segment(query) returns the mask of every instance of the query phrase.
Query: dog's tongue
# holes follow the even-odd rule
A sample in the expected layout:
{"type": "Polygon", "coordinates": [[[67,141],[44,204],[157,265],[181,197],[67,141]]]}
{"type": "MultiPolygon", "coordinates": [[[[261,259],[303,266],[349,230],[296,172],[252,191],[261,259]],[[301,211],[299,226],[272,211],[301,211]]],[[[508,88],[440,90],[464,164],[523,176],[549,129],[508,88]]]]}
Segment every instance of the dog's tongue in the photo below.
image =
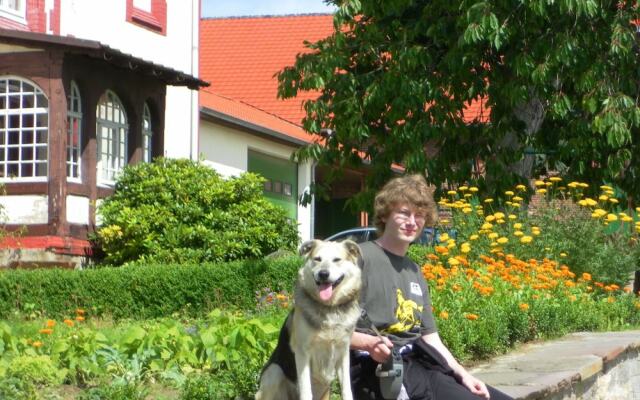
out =
{"type": "Polygon", "coordinates": [[[324,284],[319,284],[318,287],[319,295],[321,300],[326,301],[330,299],[332,295],[332,291],[333,287],[330,283],[322,283],[324,284]]]}

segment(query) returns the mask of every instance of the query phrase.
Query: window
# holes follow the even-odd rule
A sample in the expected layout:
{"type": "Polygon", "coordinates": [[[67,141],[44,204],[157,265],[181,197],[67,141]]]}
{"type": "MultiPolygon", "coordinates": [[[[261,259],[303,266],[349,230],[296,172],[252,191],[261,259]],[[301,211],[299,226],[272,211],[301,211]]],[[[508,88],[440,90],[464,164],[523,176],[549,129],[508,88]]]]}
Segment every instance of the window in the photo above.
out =
{"type": "Polygon", "coordinates": [[[70,91],[67,97],[67,178],[70,180],[80,180],[81,176],[81,152],[82,140],[81,123],[82,119],[81,104],[81,98],[77,85],[72,81],[70,85],[70,91]]]}
{"type": "Polygon", "coordinates": [[[142,130],[143,162],[151,162],[152,158],[152,136],[151,113],[149,107],[145,102],[144,106],[142,120],[142,130]]]}
{"type": "Polygon", "coordinates": [[[98,103],[96,114],[96,133],[98,144],[98,160],[97,164],[98,176],[98,182],[105,184],[113,184],[117,175],[126,164],[128,127],[126,114],[123,106],[116,94],[111,91],[107,91],[101,97],[98,103]]]}
{"type": "Polygon", "coordinates": [[[6,17],[21,22],[25,22],[25,0],[0,0],[0,16],[6,17]]]}
{"type": "Polygon", "coordinates": [[[0,179],[36,180],[47,177],[48,147],[48,101],[42,90],[33,84],[19,78],[0,78],[0,179]]]}
{"type": "Polygon", "coordinates": [[[127,0],[126,9],[126,20],[129,22],[140,26],[151,31],[164,35],[166,34],[167,16],[167,5],[166,0],[127,0]]]}

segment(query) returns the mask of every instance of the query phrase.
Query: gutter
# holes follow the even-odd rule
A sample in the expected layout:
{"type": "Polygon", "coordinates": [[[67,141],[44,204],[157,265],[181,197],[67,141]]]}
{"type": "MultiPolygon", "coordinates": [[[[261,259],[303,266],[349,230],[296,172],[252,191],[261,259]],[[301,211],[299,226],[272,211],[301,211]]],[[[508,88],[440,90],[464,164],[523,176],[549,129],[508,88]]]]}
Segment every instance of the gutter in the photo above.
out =
{"type": "Polygon", "coordinates": [[[205,107],[201,107],[200,112],[201,116],[205,117],[204,119],[215,122],[219,122],[221,121],[250,131],[254,133],[266,136],[288,144],[292,144],[299,147],[309,144],[310,142],[305,141],[295,138],[274,130],[267,128],[263,126],[251,123],[239,118],[205,107]]]}

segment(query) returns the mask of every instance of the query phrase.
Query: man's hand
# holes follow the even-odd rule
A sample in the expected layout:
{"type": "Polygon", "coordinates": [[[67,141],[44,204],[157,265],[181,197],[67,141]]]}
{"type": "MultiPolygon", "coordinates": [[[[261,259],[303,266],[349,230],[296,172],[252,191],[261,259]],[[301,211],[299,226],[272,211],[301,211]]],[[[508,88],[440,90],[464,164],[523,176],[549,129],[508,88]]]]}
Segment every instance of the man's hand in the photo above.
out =
{"type": "Polygon", "coordinates": [[[472,375],[465,371],[461,376],[459,376],[461,384],[467,388],[470,391],[476,395],[481,396],[485,399],[489,400],[490,396],[489,392],[484,382],[483,382],[472,375]]]}
{"type": "Polygon", "coordinates": [[[358,332],[353,332],[351,343],[351,348],[354,349],[367,351],[370,355],[372,359],[379,363],[386,361],[390,355],[393,344],[387,337],[380,337],[358,332]]]}

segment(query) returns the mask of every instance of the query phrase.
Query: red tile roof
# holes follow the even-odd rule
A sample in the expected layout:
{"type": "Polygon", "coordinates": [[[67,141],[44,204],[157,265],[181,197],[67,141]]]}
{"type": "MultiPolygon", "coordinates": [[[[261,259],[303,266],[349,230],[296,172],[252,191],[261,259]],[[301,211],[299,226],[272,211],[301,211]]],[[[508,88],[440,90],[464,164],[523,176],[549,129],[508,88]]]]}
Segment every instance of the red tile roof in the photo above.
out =
{"type": "MultiPolygon", "coordinates": [[[[330,14],[202,19],[200,26],[200,78],[211,83],[210,87],[200,91],[200,101],[202,106],[217,111],[227,110],[233,117],[244,119],[248,122],[287,134],[297,138],[306,136],[302,130],[292,130],[291,124],[300,126],[305,113],[302,106],[304,100],[314,98],[317,93],[304,93],[293,99],[281,100],[277,98],[277,79],[274,75],[285,67],[293,64],[298,53],[309,51],[304,45],[304,41],[314,42],[330,35],[333,30],[333,18],[330,14]]],[[[473,102],[464,113],[465,121],[488,122],[488,111],[482,102],[473,102]]],[[[305,140],[310,141],[308,134],[305,140]]]]}
{"type": "Polygon", "coordinates": [[[246,103],[296,124],[300,124],[303,117],[302,100],[314,98],[316,94],[301,95],[294,99],[284,100],[277,99],[277,80],[274,75],[285,67],[294,64],[296,54],[309,50],[304,47],[304,41],[314,42],[330,35],[333,29],[333,17],[329,14],[324,15],[311,15],[202,19],[200,27],[200,77],[211,83],[210,91],[226,97],[246,103]]]}

